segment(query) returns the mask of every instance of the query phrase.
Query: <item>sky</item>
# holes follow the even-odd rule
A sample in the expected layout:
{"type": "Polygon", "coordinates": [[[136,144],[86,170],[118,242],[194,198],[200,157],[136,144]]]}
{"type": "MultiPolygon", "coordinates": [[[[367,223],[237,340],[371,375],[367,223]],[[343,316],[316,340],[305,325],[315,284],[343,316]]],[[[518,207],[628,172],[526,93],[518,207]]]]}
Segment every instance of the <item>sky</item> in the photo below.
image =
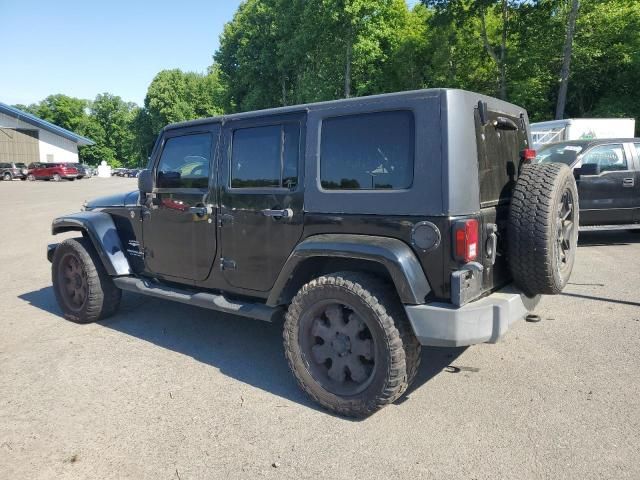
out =
{"type": "Polygon", "coordinates": [[[0,101],[9,104],[28,104],[36,102],[51,94],[61,93],[78,98],[93,99],[97,94],[108,92],[142,105],[149,83],[160,70],[178,68],[187,71],[205,72],[219,43],[219,37],[226,22],[232,18],[241,0],[124,1],[114,0],[107,2],[68,0],[0,0],[0,101]]]}

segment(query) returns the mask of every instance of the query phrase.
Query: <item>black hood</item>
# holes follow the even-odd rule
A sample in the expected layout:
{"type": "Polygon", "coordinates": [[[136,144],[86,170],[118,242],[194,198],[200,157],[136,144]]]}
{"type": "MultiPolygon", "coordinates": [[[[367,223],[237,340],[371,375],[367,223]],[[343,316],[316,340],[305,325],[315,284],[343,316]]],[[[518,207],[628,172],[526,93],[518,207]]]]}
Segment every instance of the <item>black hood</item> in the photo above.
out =
{"type": "Polygon", "coordinates": [[[133,206],[137,205],[139,197],[139,191],[136,190],[131,192],[112,195],[97,198],[86,202],[86,208],[90,209],[97,208],[112,207],[133,206]]]}

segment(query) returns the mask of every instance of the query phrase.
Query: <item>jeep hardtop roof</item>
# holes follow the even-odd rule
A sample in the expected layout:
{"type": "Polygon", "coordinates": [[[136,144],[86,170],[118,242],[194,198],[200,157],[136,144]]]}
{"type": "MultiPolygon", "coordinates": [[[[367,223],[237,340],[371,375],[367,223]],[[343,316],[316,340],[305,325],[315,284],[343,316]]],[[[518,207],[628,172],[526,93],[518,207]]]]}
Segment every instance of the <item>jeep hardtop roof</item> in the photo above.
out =
{"type": "Polygon", "coordinates": [[[322,110],[352,105],[356,111],[359,104],[369,104],[392,98],[419,99],[438,97],[471,101],[470,105],[475,106],[479,100],[490,102],[492,109],[504,113],[513,113],[514,109],[524,111],[521,107],[495,98],[464,90],[458,89],[434,88],[382,94],[341,99],[265,109],[216,116],[170,124],[164,127],[163,131],[211,123],[224,123],[230,121],[273,115],[278,115],[315,110],[322,110]]]}

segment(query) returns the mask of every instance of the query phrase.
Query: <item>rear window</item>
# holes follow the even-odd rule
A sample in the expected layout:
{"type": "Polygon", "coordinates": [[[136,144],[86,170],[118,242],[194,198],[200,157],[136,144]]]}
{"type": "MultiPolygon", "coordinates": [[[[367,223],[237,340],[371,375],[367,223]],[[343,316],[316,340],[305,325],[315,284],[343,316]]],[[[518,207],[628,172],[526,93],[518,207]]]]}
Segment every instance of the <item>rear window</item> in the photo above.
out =
{"type": "Polygon", "coordinates": [[[408,189],[413,184],[415,131],[413,114],[409,111],[391,111],[330,118],[323,121],[322,126],[320,168],[321,187],[328,190],[365,190],[408,189]]]}
{"type": "Polygon", "coordinates": [[[515,184],[520,157],[520,152],[528,146],[526,142],[527,136],[526,131],[520,118],[489,110],[486,125],[482,126],[477,107],[475,113],[477,148],[478,154],[480,189],[480,199],[481,207],[487,207],[509,202],[515,184]],[[499,121],[501,117],[505,117],[516,125],[516,129],[499,128],[493,125],[499,121]]]}

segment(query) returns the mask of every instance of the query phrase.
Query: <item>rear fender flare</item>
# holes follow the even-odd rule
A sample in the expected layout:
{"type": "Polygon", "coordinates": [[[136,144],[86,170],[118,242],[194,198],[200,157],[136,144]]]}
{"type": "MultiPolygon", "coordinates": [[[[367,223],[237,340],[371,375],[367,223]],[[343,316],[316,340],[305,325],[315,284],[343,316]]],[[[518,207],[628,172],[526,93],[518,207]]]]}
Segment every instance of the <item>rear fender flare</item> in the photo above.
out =
{"type": "Polygon", "coordinates": [[[109,213],[88,211],[64,216],[56,218],[52,224],[52,235],[70,231],[80,231],[90,239],[100,258],[107,272],[111,276],[129,275],[132,273],[113,220],[109,213]]]}
{"type": "Polygon", "coordinates": [[[296,268],[308,259],[316,257],[328,257],[333,258],[356,259],[378,263],[385,268],[392,280],[402,303],[407,304],[423,304],[431,289],[422,267],[417,257],[407,244],[400,240],[392,238],[364,235],[334,234],[322,234],[309,237],[297,246],[289,257],[278,277],[267,300],[267,305],[274,306],[280,304],[282,294],[295,274],[296,268]]]}

